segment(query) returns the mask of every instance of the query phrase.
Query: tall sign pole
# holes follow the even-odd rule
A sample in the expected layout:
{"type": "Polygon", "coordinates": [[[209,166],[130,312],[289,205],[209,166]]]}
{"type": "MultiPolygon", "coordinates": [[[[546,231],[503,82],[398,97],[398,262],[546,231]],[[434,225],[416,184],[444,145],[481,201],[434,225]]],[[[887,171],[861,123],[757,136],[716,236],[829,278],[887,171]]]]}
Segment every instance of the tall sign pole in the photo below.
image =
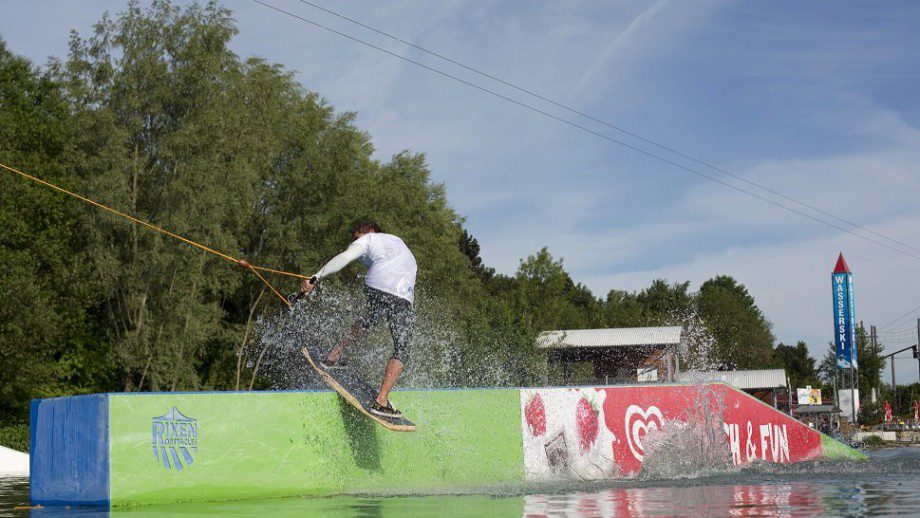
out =
{"type": "Polygon", "coordinates": [[[857,355],[855,333],[855,310],[852,274],[841,252],[832,274],[832,290],[834,313],[834,330],[837,365],[838,369],[848,370],[850,374],[850,395],[852,410],[851,416],[852,422],[856,421],[857,406],[855,389],[856,383],[857,355]]]}
{"type": "MultiPolygon", "coordinates": [[[[870,325],[870,350],[872,353],[873,357],[878,357],[879,353],[878,346],[878,339],[877,330],[875,325],[870,325]]],[[[872,386],[871,391],[870,395],[872,403],[876,403],[877,399],[877,393],[876,395],[877,387],[872,386]]]]}

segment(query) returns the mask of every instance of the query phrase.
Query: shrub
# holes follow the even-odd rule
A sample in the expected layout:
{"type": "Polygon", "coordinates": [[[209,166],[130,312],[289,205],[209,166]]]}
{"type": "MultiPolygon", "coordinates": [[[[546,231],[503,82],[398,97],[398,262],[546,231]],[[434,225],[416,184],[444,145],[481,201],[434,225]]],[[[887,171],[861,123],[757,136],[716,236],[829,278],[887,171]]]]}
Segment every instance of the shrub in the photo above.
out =
{"type": "Polygon", "coordinates": [[[885,441],[879,436],[875,435],[869,435],[863,441],[866,446],[871,446],[875,447],[884,445],[885,441]]]}
{"type": "Polygon", "coordinates": [[[0,426],[0,445],[16,450],[27,452],[29,451],[29,426],[25,424],[10,425],[0,426]]]}

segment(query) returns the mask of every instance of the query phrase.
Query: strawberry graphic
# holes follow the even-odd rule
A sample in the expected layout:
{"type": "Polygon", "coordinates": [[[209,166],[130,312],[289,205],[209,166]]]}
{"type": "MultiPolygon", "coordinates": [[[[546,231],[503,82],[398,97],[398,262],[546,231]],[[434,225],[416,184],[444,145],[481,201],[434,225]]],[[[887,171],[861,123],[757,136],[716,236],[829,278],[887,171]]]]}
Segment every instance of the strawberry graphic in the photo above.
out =
{"type": "Polygon", "coordinates": [[[598,410],[594,406],[584,395],[578,402],[576,408],[576,426],[580,445],[582,453],[586,452],[597,439],[599,428],[598,410]]]}
{"type": "Polygon", "coordinates": [[[533,436],[540,436],[544,434],[546,430],[546,420],[545,409],[541,398],[539,394],[535,394],[526,405],[524,411],[527,423],[533,436]]]}

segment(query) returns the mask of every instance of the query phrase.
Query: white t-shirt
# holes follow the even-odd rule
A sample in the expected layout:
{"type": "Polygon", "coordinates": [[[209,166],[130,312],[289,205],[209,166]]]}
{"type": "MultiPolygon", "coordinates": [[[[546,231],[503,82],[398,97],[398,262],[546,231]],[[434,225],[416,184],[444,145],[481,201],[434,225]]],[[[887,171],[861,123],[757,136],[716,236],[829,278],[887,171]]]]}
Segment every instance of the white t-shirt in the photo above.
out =
{"type": "Polygon", "coordinates": [[[352,243],[347,250],[331,259],[316,275],[319,280],[339,271],[357,258],[368,269],[365,279],[365,285],[389,293],[412,302],[414,298],[414,288],[417,271],[417,263],[411,251],[399,237],[390,234],[373,232],[364,235],[352,243]]]}

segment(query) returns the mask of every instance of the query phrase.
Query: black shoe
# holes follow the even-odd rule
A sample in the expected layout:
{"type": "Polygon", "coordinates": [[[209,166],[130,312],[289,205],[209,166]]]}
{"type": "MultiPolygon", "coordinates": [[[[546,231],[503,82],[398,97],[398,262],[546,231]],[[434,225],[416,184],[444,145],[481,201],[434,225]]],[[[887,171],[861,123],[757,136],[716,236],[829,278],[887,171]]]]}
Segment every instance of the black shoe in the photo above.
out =
{"type": "Polygon", "coordinates": [[[320,367],[327,371],[338,370],[344,370],[348,368],[348,366],[344,360],[340,357],[336,362],[331,362],[327,359],[321,360],[319,363],[320,367]]]}
{"type": "Polygon", "coordinates": [[[375,401],[371,407],[370,412],[376,415],[384,417],[393,418],[397,419],[402,418],[401,412],[397,410],[393,407],[391,403],[388,403],[387,406],[382,406],[375,401]]]}

